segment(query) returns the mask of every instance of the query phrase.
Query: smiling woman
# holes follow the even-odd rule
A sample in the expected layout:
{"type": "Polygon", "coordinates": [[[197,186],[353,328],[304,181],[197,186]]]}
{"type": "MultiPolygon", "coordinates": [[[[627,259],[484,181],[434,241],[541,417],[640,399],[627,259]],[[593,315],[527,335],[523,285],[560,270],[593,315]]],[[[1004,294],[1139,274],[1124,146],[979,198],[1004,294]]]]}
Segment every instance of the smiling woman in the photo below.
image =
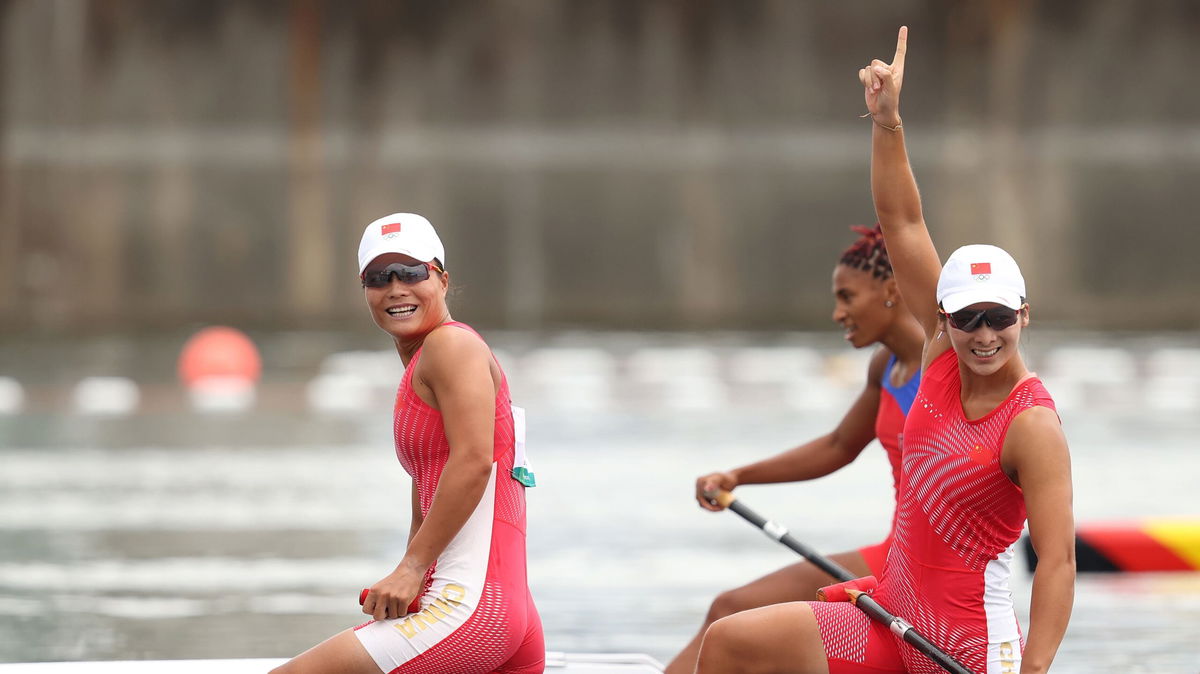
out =
{"type": "MultiPolygon", "coordinates": [[[[1043,384],[1027,368],[1016,346],[1027,322],[1024,279],[1011,255],[992,245],[960,247],[942,266],[927,227],[907,153],[899,105],[907,44],[907,28],[900,28],[893,63],[874,60],[858,73],[872,125],[871,191],[900,292],[924,333],[921,382],[903,429],[902,468],[893,541],[873,600],[907,621],[972,671],[993,674],[1017,672],[1033,674],[1047,671],[1065,632],[1074,595],[1074,544],[1069,453],[1053,403],[1043,384]],[[1009,584],[1014,549],[1026,521],[1039,559],[1044,550],[1051,562],[1035,571],[1027,642],[1018,624],[1009,584]]],[[[705,635],[698,670],[705,674],[791,670],[835,674],[858,672],[934,672],[938,666],[849,603],[801,602],[734,616],[714,624],[705,635]],[[743,653],[766,653],[748,668],[743,653]]]]}
{"type": "MultiPolygon", "coordinates": [[[[433,328],[450,320],[445,298],[449,275],[439,266],[436,257],[431,261],[419,261],[406,254],[396,253],[384,253],[373,260],[363,272],[361,277],[367,303],[377,325],[398,340],[398,345],[414,346],[417,342],[404,336],[422,336],[429,333],[433,328]],[[435,279],[433,283],[426,283],[432,275],[435,279]]],[[[402,357],[413,355],[402,351],[402,357]]]]}
{"type": "Polygon", "coordinates": [[[405,554],[396,569],[362,593],[362,610],[374,620],[340,633],[273,671],[283,673],[315,672],[414,673],[435,671],[533,673],[544,670],[545,654],[541,623],[526,582],[525,488],[533,485],[533,476],[524,464],[524,417],[521,409],[512,406],[505,374],[478,333],[451,318],[446,302],[449,283],[444,247],[430,222],[417,214],[397,213],[372,222],[364,232],[357,255],[364,297],[372,319],[392,339],[405,368],[394,407],[395,452],[402,465],[412,478],[412,522],[405,554]]]}

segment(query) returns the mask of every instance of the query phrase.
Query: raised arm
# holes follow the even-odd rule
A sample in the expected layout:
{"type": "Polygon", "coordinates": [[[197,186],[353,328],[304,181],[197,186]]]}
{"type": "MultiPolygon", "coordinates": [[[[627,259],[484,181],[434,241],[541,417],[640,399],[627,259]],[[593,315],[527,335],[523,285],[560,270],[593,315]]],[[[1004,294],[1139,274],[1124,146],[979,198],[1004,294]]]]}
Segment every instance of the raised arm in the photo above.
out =
{"type": "Polygon", "coordinates": [[[907,27],[900,27],[895,54],[891,65],[877,59],[859,71],[860,81],[863,85],[866,104],[873,123],[871,174],[872,193],[878,220],[881,224],[894,274],[906,304],[925,330],[928,342],[932,339],[938,323],[936,291],[941,265],[923,217],[919,191],[908,160],[899,108],[899,100],[903,81],[907,39],[907,27]]]}

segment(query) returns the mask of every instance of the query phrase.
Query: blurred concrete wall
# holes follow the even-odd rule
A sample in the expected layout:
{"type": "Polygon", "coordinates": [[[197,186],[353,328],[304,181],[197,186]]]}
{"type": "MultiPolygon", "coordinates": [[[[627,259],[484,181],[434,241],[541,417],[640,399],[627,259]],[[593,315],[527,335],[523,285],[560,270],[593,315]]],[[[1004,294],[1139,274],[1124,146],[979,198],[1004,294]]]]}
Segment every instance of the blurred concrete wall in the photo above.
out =
{"type": "Polygon", "coordinates": [[[269,328],[316,328],[364,324],[354,258],[361,227],[379,215],[407,209],[428,215],[446,240],[457,317],[494,328],[783,328],[824,326],[830,311],[829,273],[854,224],[874,222],[868,183],[869,128],[854,71],[872,57],[891,59],[897,26],[912,27],[903,113],[928,219],[943,255],[964,242],[985,241],[1007,246],[1026,267],[1036,319],[1070,326],[1197,329],[1200,233],[1193,201],[1200,175],[1200,94],[1188,75],[1200,33],[1200,3],[1178,0],[977,1],[619,0],[370,1],[0,0],[0,332],[156,329],[210,321],[269,328]]]}

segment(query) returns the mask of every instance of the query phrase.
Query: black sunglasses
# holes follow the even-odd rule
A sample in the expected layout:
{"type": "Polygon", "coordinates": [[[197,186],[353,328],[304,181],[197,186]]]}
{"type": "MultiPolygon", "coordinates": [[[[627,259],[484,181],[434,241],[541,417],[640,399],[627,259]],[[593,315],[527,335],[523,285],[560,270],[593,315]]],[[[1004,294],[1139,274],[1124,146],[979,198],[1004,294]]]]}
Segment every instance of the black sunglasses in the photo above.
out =
{"type": "Polygon", "coordinates": [[[442,273],[442,268],[427,262],[422,262],[412,265],[400,263],[392,263],[381,269],[365,271],[361,276],[362,286],[370,288],[381,288],[389,286],[393,275],[404,284],[413,284],[428,280],[431,268],[442,273]]]}
{"type": "Polygon", "coordinates": [[[974,310],[964,309],[950,313],[944,311],[940,312],[947,317],[949,323],[957,329],[966,332],[975,331],[985,323],[995,330],[1003,330],[1015,324],[1024,306],[1018,310],[1003,306],[999,306],[981,310],[974,310]]]}

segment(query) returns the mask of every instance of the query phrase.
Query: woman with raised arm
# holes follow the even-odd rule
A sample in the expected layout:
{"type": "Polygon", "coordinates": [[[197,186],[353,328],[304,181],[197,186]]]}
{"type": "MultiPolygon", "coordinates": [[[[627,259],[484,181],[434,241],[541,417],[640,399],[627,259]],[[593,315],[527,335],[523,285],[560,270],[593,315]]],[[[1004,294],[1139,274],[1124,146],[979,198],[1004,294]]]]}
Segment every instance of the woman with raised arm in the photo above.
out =
{"type": "MultiPolygon", "coordinates": [[[[1026,367],[1018,348],[1021,331],[1030,321],[1024,281],[1016,262],[1000,248],[978,244],[958,249],[941,265],[923,218],[919,195],[907,157],[899,108],[908,30],[901,28],[892,64],[876,60],[859,72],[872,125],[872,191],[900,291],[926,334],[921,385],[905,426],[900,497],[894,541],[874,598],[975,673],[1047,672],[1067,627],[1073,601],[1074,543],[1069,452],[1053,403],[1041,382],[1026,367]],[[1008,585],[1014,546],[1026,521],[1039,561],[1033,580],[1028,639],[1023,641],[1008,585]]],[[[701,650],[698,672],[938,672],[939,667],[850,604],[810,602],[755,609],[717,622],[707,631],[701,650]]]]}
{"type": "MultiPolygon", "coordinates": [[[[845,330],[845,339],[857,349],[880,344],[870,361],[864,388],[838,425],[830,433],[769,458],[724,472],[711,473],[697,478],[695,496],[700,506],[713,511],[724,509],[704,496],[718,489],[731,491],[739,485],[803,481],[830,474],[855,460],[872,439],[878,438],[892,468],[894,490],[898,490],[900,470],[900,442],[904,421],[917,390],[924,337],[920,326],[904,306],[891,267],[881,231],[877,228],[854,227],[860,236],[842,254],[833,272],[832,287],[835,303],[832,319],[845,330]]],[[[724,592],[713,601],[701,629],[667,667],[667,674],[693,673],[704,630],[716,620],[741,611],[776,603],[814,599],[818,589],[834,580],[812,564],[803,561],[785,567],[738,588],[724,592]]],[[[883,541],[854,550],[831,555],[832,559],[858,575],[880,574],[892,536],[891,530],[883,541]]]]}
{"type": "Polygon", "coordinates": [[[511,405],[507,379],[486,343],[472,328],[451,318],[446,300],[449,281],[444,248],[430,222],[418,214],[398,213],[373,221],[362,234],[357,264],[367,307],[374,322],[390,336],[405,367],[396,397],[393,419],[395,450],[402,467],[412,476],[412,524],[405,553],[397,568],[364,592],[362,610],[374,620],[336,635],[277,668],[274,673],[417,674],[430,672],[536,674],[544,670],[545,651],[540,620],[527,586],[525,535],[525,488],[533,483],[524,463],[524,413],[511,405]]]}

